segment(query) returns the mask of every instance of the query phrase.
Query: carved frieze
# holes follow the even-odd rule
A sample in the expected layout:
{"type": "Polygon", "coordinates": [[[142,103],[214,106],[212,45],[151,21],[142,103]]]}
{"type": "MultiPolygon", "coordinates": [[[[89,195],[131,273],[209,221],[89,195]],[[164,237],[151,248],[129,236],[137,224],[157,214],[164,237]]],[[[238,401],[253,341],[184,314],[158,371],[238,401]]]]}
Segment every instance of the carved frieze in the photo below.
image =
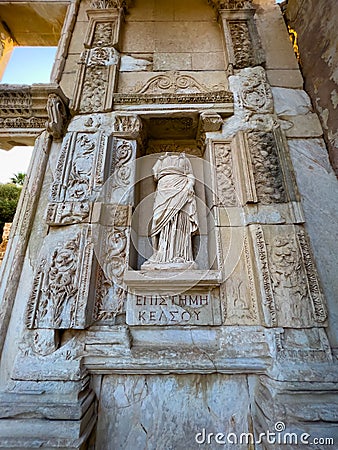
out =
{"type": "Polygon", "coordinates": [[[287,198],[285,190],[283,176],[280,164],[276,142],[272,132],[267,133],[252,131],[247,134],[249,150],[251,155],[253,173],[258,201],[263,204],[280,203],[286,202],[287,198]]]}
{"type": "Polygon", "coordinates": [[[20,116],[28,116],[32,114],[32,97],[30,92],[26,90],[7,90],[9,91],[2,90],[0,93],[0,105],[2,117],[17,115],[20,116]]]}
{"type": "Polygon", "coordinates": [[[233,95],[230,91],[222,90],[218,91],[203,93],[168,93],[164,92],[161,94],[156,94],[116,93],[113,96],[114,104],[134,105],[147,104],[157,104],[161,105],[174,104],[212,104],[216,103],[231,104],[233,103],[233,95]]]}
{"type": "Polygon", "coordinates": [[[252,0],[208,0],[208,4],[209,3],[218,10],[221,9],[251,9],[252,7],[252,0]]]}
{"type": "Polygon", "coordinates": [[[51,188],[50,197],[50,203],[48,204],[46,222],[51,225],[63,225],[80,222],[88,219],[90,214],[91,204],[104,183],[104,165],[106,153],[107,137],[99,132],[91,134],[71,132],[66,135],[63,144],[54,175],[54,181],[51,188]]]}
{"type": "Polygon", "coordinates": [[[90,306],[89,294],[91,281],[91,270],[93,262],[93,245],[91,239],[91,231],[89,227],[81,228],[72,228],[64,235],[51,235],[47,236],[35,274],[27,312],[26,323],[29,328],[42,328],[65,329],[69,328],[82,329],[86,327],[91,319],[89,312],[90,306]]]}

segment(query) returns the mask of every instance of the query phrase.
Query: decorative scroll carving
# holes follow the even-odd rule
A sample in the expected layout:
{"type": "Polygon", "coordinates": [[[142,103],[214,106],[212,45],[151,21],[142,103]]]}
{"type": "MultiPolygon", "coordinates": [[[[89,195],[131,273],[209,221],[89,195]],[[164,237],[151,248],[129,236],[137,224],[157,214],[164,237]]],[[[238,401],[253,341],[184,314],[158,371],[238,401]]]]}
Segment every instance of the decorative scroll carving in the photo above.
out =
{"type": "Polygon", "coordinates": [[[59,139],[63,137],[68,118],[67,115],[67,110],[65,104],[59,96],[55,94],[50,94],[48,97],[47,105],[46,107],[48,116],[48,120],[46,124],[47,131],[52,135],[54,139],[59,139]]]}
{"type": "Polygon", "coordinates": [[[258,201],[264,204],[277,203],[282,203],[287,201],[284,185],[283,177],[278,156],[276,143],[272,132],[267,133],[261,132],[248,132],[248,141],[252,162],[257,195],[258,201]]]}
{"type": "Polygon", "coordinates": [[[208,0],[209,5],[210,4],[218,10],[221,9],[252,9],[252,0],[208,0]]]}
{"type": "Polygon", "coordinates": [[[52,328],[56,329],[75,328],[82,329],[87,326],[86,312],[90,285],[90,274],[93,255],[93,246],[90,239],[90,232],[89,228],[84,228],[65,242],[60,242],[50,249],[42,257],[34,277],[33,286],[29,301],[26,324],[30,328],[52,328]]]}
{"type": "Polygon", "coordinates": [[[234,183],[233,176],[232,161],[231,148],[230,143],[214,143],[213,147],[213,151],[215,160],[216,174],[217,184],[217,202],[218,206],[224,207],[229,206],[237,206],[237,198],[234,183]]]}
{"type": "Polygon", "coordinates": [[[236,77],[233,77],[233,87],[236,92],[236,96],[240,107],[256,113],[273,113],[273,99],[270,87],[266,80],[265,70],[261,67],[256,67],[252,68],[243,69],[236,77]]]}
{"type": "Polygon", "coordinates": [[[272,289],[269,270],[267,250],[264,237],[262,228],[259,225],[256,229],[256,241],[260,265],[260,269],[265,297],[265,301],[269,314],[268,323],[268,325],[270,321],[272,326],[277,326],[277,318],[275,302],[272,289]]]}
{"type": "Polygon", "coordinates": [[[307,239],[304,230],[300,229],[297,232],[297,236],[303,259],[305,269],[307,277],[308,286],[312,301],[314,310],[314,314],[317,322],[322,323],[327,319],[327,314],[326,309],[323,298],[320,288],[318,278],[312,257],[307,239]]]}
{"type": "Polygon", "coordinates": [[[105,227],[103,240],[105,248],[102,260],[105,261],[103,269],[99,269],[96,287],[97,296],[93,315],[94,321],[103,320],[111,320],[125,311],[126,289],[123,280],[124,273],[126,269],[126,263],[129,235],[129,227],[124,227],[114,226],[113,228],[109,227],[105,227]]]}
{"type": "Polygon", "coordinates": [[[91,203],[94,199],[96,193],[103,184],[104,158],[107,138],[100,133],[89,134],[83,133],[70,133],[66,136],[57,165],[51,190],[50,197],[51,203],[48,205],[46,221],[51,225],[63,225],[80,222],[89,218],[91,203]]]}
{"type": "Polygon", "coordinates": [[[133,146],[131,142],[126,140],[118,139],[115,143],[115,152],[113,158],[113,181],[112,188],[123,188],[127,187],[131,184],[132,178],[132,168],[130,164],[127,164],[132,161],[133,155],[133,146]]]}
{"type": "Polygon", "coordinates": [[[273,325],[284,327],[302,328],[312,326],[317,326],[324,323],[326,319],[326,309],[320,291],[317,277],[307,243],[304,231],[300,228],[289,225],[264,226],[264,234],[261,226],[255,227],[255,233],[257,250],[260,266],[259,270],[267,306],[274,321],[273,325]]]}
{"type": "Polygon", "coordinates": [[[217,103],[233,103],[233,93],[226,91],[214,91],[216,92],[201,93],[167,94],[169,93],[157,94],[131,94],[115,93],[113,96],[114,100],[114,104],[165,104],[203,104],[208,103],[212,104],[217,103]]]}
{"type": "Polygon", "coordinates": [[[221,85],[214,86],[212,89],[207,88],[204,84],[198,82],[194,77],[178,72],[167,72],[155,76],[149,79],[145,85],[138,83],[130,93],[145,94],[149,94],[170,93],[174,94],[183,93],[206,93],[225,89],[225,86],[221,85]]]}
{"type": "Polygon", "coordinates": [[[235,21],[229,21],[228,24],[232,41],[232,43],[235,61],[234,67],[238,68],[242,68],[255,65],[255,57],[253,49],[252,42],[249,30],[248,23],[246,20],[239,20],[235,21]]]}

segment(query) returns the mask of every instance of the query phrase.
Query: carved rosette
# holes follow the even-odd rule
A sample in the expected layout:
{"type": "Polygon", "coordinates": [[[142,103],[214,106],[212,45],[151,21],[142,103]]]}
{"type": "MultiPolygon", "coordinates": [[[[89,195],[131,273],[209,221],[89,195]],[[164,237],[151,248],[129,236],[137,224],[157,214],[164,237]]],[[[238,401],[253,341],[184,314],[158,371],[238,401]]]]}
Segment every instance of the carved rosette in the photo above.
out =
{"type": "Polygon", "coordinates": [[[91,230],[88,226],[83,228],[74,228],[68,229],[68,233],[60,235],[60,241],[57,234],[48,235],[44,244],[33,282],[33,286],[29,300],[26,320],[26,324],[29,328],[76,329],[85,329],[91,321],[90,306],[90,290],[93,259],[93,245],[91,239],[91,230]]]}
{"type": "Polygon", "coordinates": [[[51,188],[50,197],[50,202],[47,208],[46,220],[49,225],[67,225],[89,220],[92,203],[103,185],[104,179],[104,168],[106,153],[107,141],[107,137],[101,133],[83,133],[71,132],[66,135],[57,164],[54,176],[54,181],[51,188]]]}

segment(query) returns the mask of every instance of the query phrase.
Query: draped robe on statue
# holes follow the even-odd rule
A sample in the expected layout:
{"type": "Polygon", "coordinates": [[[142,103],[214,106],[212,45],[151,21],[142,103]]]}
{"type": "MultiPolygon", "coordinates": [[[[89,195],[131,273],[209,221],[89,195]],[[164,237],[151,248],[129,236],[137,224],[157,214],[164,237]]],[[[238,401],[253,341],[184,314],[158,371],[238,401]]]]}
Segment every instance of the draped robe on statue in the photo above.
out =
{"type": "Polygon", "coordinates": [[[164,268],[169,267],[181,269],[189,267],[197,267],[194,263],[192,247],[192,236],[198,229],[198,224],[194,189],[195,179],[193,175],[191,163],[184,153],[178,154],[166,154],[160,157],[153,168],[154,179],[158,182],[154,201],[151,234],[153,241],[154,252],[152,256],[143,266],[150,268],[164,268]]]}

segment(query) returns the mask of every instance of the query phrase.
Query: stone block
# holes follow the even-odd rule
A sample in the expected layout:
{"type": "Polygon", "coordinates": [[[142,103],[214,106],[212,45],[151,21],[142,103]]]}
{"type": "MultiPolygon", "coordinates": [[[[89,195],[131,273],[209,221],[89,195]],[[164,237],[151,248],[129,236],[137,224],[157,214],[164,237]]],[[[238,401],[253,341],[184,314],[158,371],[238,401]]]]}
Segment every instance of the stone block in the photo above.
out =
{"type": "Polygon", "coordinates": [[[122,44],[121,48],[124,53],[133,53],[137,52],[146,53],[150,53],[154,52],[155,48],[154,34],[155,32],[155,22],[143,21],[145,22],[127,22],[122,29],[122,44]]]}
{"type": "Polygon", "coordinates": [[[83,22],[77,21],[74,28],[73,32],[72,37],[68,51],[70,53],[81,53],[84,49],[84,39],[86,35],[88,26],[88,22],[87,21],[83,22]]]}
{"type": "Polygon", "coordinates": [[[223,52],[205,52],[203,53],[195,52],[191,54],[192,60],[192,70],[225,70],[225,61],[223,52]]]}
{"type": "Polygon", "coordinates": [[[154,71],[182,70],[192,70],[191,54],[189,53],[154,53],[154,71]]]}
{"type": "Polygon", "coordinates": [[[284,20],[281,13],[279,5],[271,3],[267,4],[265,1],[263,6],[257,9],[256,20],[257,28],[266,57],[266,69],[298,69],[298,63],[292,47],[284,20]]]}
{"type": "Polygon", "coordinates": [[[274,102],[274,107],[275,111],[278,116],[290,116],[304,114],[311,112],[312,108],[310,99],[308,95],[304,90],[294,89],[290,89],[278,87],[272,87],[272,91],[274,102]]]}
{"type": "Polygon", "coordinates": [[[201,21],[201,18],[206,21],[215,21],[215,12],[207,3],[202,0],[186,0],[183,2],[180,0],[173,0],[174,12],[174,21],[182,21],[186,20],[193,21],[201,21]]]}
{"type": "MultiPolygon", "coordinates": [[[[107,376],[103,379],[102,390],[102,398],[98,422],[97,437],[97,447],[104,449],[118,449],[122,441],[124,449],[147,448],[162,450],[173,448],[180,450],[199,447],[196,440],[197,433],[202,433],[199,437],[202,443],[204,433],[231,432],[248,432],[250,428],[248,421],[249,398],[247,380],[246,376],[204,375],[186,375],[182,376],[172,375],[162,377],[149,375],[129,377],[123,376],[107,376]],[[236,413],[234,413],[234,404],[236,404],[236,413]],[[242,402],[237,402],[240,397],[242,402]]],[[[216,448],[220,446],[213,441],[211,448],[216,448]]],[[[236,449],[241,450],[248,447],[239,445],[236,449]]]]}
{"type": "Polygon", "coordinates": [[[282,87],[286,88],[303,89],[304,81],[301,73],[299,69],[268,69],[266,72],[268,80],[271,86],[282,87]]]}
{"type": "Polygon", "coordinates": [[[292,138],[309,138],[318,137],[322,136],[323,132],[318,116],[314,113],[310,113],[303,115],[297,115],[289,116],[285,115],[281,120],[281,126],[284,130],[287,137],[292,138]]]}

